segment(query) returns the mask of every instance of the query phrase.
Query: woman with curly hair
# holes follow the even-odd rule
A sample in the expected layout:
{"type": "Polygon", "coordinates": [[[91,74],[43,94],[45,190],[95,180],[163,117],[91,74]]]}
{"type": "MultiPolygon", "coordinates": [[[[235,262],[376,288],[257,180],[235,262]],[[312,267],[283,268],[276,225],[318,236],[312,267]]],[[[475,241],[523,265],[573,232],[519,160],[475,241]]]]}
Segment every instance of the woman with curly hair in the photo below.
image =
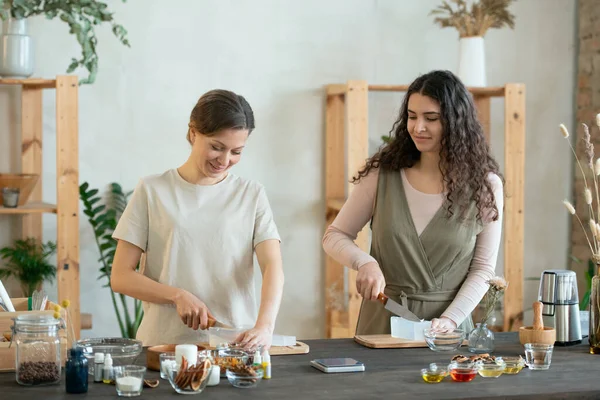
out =
{"type": "Polygon", "coordinates": [[[472,97],[460,80],[449,71],[434,71],[417,78],[409,87],[400,110],[399,116],[391,131],[390,141],[368,160],[352,181],[356,186],[336,218],[323,236],[323,249],[339,263],[358,270],[356,286],[363,299],[356,334],[390,334],[390,314],[376,299],[381,292],[406,307],[419,318],[432,321],[432,328],[451,329],[460,326],[469,332],[473,325],[470,315],[487,291],[487,281],[493,277],[502,232],[503,184],[497,163],[490,154],[472,97]],[[370,255],[364,252],[353,243],[358,233],[371,220],[372,238],[370,255]]]}

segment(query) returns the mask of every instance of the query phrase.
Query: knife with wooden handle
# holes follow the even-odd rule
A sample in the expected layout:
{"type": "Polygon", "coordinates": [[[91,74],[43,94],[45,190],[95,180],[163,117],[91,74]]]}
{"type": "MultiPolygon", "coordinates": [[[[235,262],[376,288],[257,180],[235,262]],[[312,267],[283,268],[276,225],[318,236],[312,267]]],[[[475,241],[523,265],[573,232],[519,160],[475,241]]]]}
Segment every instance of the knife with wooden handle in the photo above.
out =
{"type": "Polygon", "coordinates": [[[396,315],[411,321],[419,322],[422,320],[419,318],[406,307],[402,305],[391,299],[383,293],[379,293],[377,300],[383,304],[385,309],[396,315]]]}
{"type": "Polygon", "coordinates": [[[228,325],[222,323],[212,318],[208,318],[208,328],[213,327],[218,327],[232,329],[232,327],[228,325]]]}

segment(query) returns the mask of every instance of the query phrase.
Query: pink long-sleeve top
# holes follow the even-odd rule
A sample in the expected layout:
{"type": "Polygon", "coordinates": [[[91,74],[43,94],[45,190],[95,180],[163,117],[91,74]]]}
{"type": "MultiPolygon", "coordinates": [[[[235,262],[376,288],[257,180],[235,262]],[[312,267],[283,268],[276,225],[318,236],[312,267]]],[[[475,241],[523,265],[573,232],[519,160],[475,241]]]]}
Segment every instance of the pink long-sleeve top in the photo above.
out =
{"type": "MultiPolygon", "coordinates": [[[[333,222],[327,229],[323,238],[323,247],[326,253],[341,264],[357,270],[368,262],[377,262],[373,257],[358,247],[354,242],[359,232],[372,219],[376,195],[379,169],[374,169],[355,185],[348,199],[333,222]]],[[[480,302],[488,288],[487,281],[494,276],[501,237],[503,210],[503,188],[501,179],[495,174],[489,174],[488,178],[491,184],[499,214],[497,221],[491,221],[489,209],[484,216],[484,228],[477,236],[474,254],[467,277],[453,301],[442,315],[460,325],[480,302]]],[[[401,174],[410,211],[417,233],[421,233],[442,205],[446,194],[429,194],[418,191],[410,183],[402,169],[401,174]]]]}

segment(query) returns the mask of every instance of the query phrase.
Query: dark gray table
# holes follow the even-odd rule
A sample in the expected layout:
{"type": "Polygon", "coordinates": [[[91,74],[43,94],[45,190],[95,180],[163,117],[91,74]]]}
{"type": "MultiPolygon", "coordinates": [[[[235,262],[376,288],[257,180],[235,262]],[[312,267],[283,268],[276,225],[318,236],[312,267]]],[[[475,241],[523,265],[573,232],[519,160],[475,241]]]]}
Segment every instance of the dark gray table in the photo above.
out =
{"type": "MultiPolygon", "coordinates": [[[[443,399],[472,398],[519,399],[561,399],[565,398],[600,399],[600,355],[589,355],[587,343],[571,347],[555,347],[550,371],[532,371],[524,368],[518,375],[504,375],[496,379],[477,376],[471,383],[455,383],[448,377],[439,384],[428,384],[422,381],[419,370],[432,362],[449,362],[452,353],[435,353],[427,348],[415,349],[369,349],[361,346],[349,339],[305,341],[311,346],[310,354],[272,357],[272,379],[261,382],[257,388],[247,389],[238,389],[231,386],[226,379],[222,379],[218,386],[208,388],[196,398],[214,399],[218,398],[271,399],[281,400],[288,399],[443,399]],[[325,374],[309,366],[310,359],[325,357],[352,357],[365,363],[366,371],[361,373],[325,374]]],[[[88,394],[74,395],[65,393],[64,372],[62,385],[35,387],[22,387],[15,382],[14,373],[0,373],[0,399],[34,399],[39,400],[89,398],[118,398],[114,386],[90,382],[88,394]]],[[[523,354],[516,333],[497,334],[497,348],[494,354],[504,356],[523,354]]],[[[165,380],[161,380],[158,388],[143,390],[140,399],[180,398],[165,380]]],[[[146,378],[158,378],[158,372],[149,371],[146,378]]],[[[137,363],[145,364],[145,356],[143,352],[137,363]]],[[[469,354],[466,348],[461,348],[461,354],[469,354]]]]}

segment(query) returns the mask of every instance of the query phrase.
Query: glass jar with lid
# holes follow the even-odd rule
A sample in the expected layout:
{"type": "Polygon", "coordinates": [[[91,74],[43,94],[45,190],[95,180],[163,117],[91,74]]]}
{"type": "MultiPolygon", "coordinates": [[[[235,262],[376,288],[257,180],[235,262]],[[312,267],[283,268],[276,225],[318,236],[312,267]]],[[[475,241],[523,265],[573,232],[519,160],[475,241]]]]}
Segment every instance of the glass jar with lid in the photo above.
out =
{"type": "Polygon", "coordinates": [[[22,385],[38,385],[59,383],[61,375],[61,345],[59,331],[63,326],[63,321],[46,314],[28,314],[20,315],[13,319],[13,340],[16,345],[16,382],[22,385]]]}

